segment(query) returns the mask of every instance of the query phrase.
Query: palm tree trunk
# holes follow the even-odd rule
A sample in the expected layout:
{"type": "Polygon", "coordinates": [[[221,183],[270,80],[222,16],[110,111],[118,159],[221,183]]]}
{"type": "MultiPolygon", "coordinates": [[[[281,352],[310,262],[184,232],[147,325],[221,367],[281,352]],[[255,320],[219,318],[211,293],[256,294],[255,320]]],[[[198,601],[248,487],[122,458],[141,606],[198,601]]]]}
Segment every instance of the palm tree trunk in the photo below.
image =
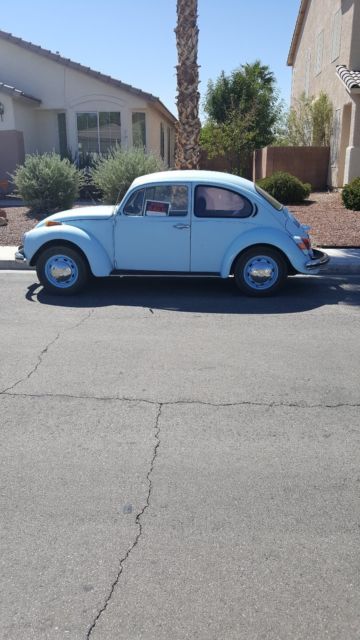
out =
{"type": "Polygon", "coordinates": [[[199,103],[200,95],[198,90],[199,76],[197,61],[198,41],[197,12],[197,0],[177,0],[177,26],[175,30],[178,56],[177,75],[177,94],[178,122],[176,132],[175,165],[176,169],[191,169],[198,168],[200,156],[199,136],[201,126],[199,118],[199,103]]]}

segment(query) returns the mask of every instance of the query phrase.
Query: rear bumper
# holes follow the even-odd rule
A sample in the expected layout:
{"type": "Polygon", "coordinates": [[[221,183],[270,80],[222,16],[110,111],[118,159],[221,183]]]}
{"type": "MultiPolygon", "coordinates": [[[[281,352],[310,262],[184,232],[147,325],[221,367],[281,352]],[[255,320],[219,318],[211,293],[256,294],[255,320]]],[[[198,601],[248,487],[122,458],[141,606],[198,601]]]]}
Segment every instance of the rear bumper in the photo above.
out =
{"type": "Polygon", "coordinates": [[[313,258],[305,264],[306,269],[310,270],[317,269],[321,268],[323,265],[327,264],[330,258],[328,254],[319,250],[315,249],[313,249],[313,258]]]}

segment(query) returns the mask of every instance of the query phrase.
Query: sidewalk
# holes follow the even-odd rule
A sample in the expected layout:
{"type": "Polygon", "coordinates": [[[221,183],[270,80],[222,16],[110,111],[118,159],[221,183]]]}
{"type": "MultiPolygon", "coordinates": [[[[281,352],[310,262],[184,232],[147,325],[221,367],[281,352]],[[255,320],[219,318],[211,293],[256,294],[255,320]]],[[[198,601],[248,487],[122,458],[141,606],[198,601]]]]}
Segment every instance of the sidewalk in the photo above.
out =
{"type": "MultiPolygon", "coordinates": [[[[360,275],[360,249],[323,249],[330,257],[330,261],[321,270],[321,275],[360,275]]],[[[33,270],[33,267],[29,267],[24,264],[15,262],[14,255],[17,248],[16,246],[0,246],[0,270],[33,270]]]]}

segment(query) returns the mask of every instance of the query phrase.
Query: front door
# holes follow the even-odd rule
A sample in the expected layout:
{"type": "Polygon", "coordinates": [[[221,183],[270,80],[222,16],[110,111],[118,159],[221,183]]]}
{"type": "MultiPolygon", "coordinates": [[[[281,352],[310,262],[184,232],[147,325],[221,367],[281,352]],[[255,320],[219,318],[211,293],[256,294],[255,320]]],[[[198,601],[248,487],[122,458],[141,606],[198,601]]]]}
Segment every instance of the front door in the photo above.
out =
{"type": "Polygon", "coordinates": [[[190,223],[189,190],[188,186],[181,184],[159,184],[139,188],[131,194],[117,216],[115,226],[115,263],[116,269],[121,270],[178,272],[190,272],[190,223]]]}

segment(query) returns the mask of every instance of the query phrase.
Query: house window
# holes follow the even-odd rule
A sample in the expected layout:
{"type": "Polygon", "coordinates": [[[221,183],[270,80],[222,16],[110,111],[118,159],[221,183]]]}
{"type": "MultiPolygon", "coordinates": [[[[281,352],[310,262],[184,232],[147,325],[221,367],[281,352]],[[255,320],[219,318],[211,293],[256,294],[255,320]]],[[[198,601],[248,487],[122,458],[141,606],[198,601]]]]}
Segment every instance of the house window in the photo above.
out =
{"type": "Polygon", "coordinates": [[[309,97],[310,85],[310,81],[311,61],[311,52],[310,48],[307,52],[306,56],[305,77],[305,86],[304,88],[306,97],[309,97]]]}
{"type": "Polygon", "coordinates": [[[169,126],[167,129],[167,163],[170,168],[171,165],[171,129],[169,126]]]}
{"type": "Polygon", "coordinates": [[[146,149],[146,118],[145,113],[137,112],[132,112],[132,132],[133,146],[139,148],[146,149]]]}
{"type": "Polygon", "coordinates": [[[68,156],[68,152],[67,136],[66,125],[66,113],[60,113],[57,115],[58,123],[59,145],[60,156],[63,158],[68,156]]]}
{"type": "Polygon", "coordinates": [[[338,161],[340,134],[341,114],[341,110],[337,109],[334,115],[333,128],[332,132],[330,148],[331,162],[331,166],[337,166],[338,161]]]}
{"type": "Polygon", "coordinates": [[[164,127],[163,123],[160,123],[160,155],[163,160],[165,159],[165,134],[164,127]]]}
{"type": "Polygon", "coordinates": [[[322,31],[318,34],[316,42],[316,48],[315,69],[315,75],[317,75],[321,73],[323,64],[323,58],[324,36],[324,31],[322,31]]]}
{"type": "Polygon", "coordinates": [[[119,112],[89,112],[85,113],[77,113],[77,120],[78,146],[79,153],[83,155],[100,153],[105,154],[114,146],[121,143],[121,117],[119,112]]]}
{"type": "Polygon", "coordinates": [[[334,14],[333,21],[332,35],[331,54],[331,63],[338,58],[340,54],[341,34],[341,8],[334,14]]]}

